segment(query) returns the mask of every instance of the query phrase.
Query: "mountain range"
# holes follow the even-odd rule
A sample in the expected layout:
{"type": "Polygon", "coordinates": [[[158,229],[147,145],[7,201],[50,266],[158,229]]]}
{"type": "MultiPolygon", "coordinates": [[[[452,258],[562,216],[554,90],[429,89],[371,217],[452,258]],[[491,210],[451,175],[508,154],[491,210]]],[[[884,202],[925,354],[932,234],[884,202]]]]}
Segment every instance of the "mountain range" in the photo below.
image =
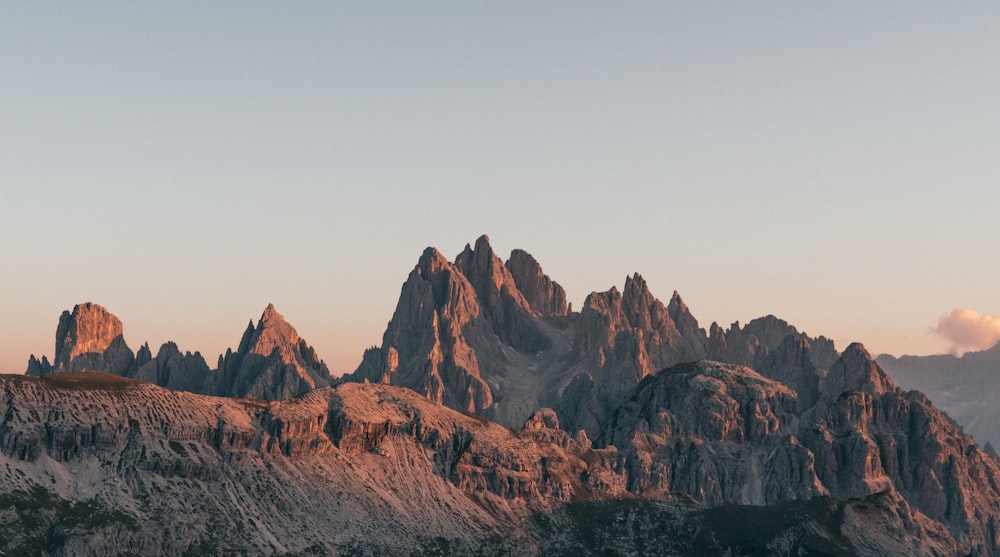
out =
{"type": "Polygon", "coordinates": [[[166,342],[154,357],[147,344],[134,353],[126,346],[121,322],[101,306],[83,303],[59,318],[54,359],[30,357],[26,376],[0,376],[5,395],[0,432],[0,552],[65,555],[154,554],[509,555],[997,555],[1000,549],[1000,463],[923,394],[900,389],[859,343],[838,352],[830,339],[809,336],[776,316],[703,329],[676,291],[664,305],[637,273],[626,278],[623,288],[591,293],[575,312],[560,287],[526,251],[515,250],[502,262],[484,235],[450,261],[432,247],[425,250],[404,283],[381,344],[366,351],[356,372],[334,379],[316,353],[270,305],[211,370],[202,357],[166,342]]]}

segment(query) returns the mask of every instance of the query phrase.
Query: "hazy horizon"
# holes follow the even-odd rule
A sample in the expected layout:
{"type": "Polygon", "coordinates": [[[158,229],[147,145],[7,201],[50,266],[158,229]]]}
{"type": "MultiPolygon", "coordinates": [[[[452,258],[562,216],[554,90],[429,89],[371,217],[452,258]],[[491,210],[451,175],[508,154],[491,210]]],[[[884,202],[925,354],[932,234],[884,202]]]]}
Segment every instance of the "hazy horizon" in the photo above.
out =
{"type": "Polygon", "coordinates": [[[29,354],[52,356],[58,315],[78,303],[98,302],[121,319],[130,348],[174,340],[182,350],[200,351],[210,366],[272,302],[337,374],[355,369],[365,348],[380,342],[404,281],[425,246],[435,246],[450,259],[485,232],[502,259],[515,247],[531,252],[579,310],[587,293],[619,287],[633,271],[644,275],[654,295],[665,301],[677,289],[703,328],[774,314],[809,334],[834,338],[839,350],[858,340],[874,354],[931,354],[978,349],[1000,337],[1000,261],[995,257],[1000,186],[1000,34],[1000,4],[917,6],[906,3],[768,4],[568,3],[313,5],[220,2],[207,5],[0,5],[0,148],[1,372],[24,372],[29,354]]]}

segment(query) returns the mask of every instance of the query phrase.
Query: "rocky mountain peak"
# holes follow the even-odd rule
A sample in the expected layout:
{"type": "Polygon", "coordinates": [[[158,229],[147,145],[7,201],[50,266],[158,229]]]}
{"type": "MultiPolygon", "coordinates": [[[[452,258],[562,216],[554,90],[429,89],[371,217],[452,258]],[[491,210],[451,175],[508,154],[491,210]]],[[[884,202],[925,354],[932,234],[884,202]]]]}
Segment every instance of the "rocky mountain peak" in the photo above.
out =
{"type": "Polygon", "coordinates": [[[431,247],[427,247],[424,251],[419,259],[414,271],[423,276],[438,272],[446,268],[451,266],[450,262],[435,248],[431,247]]]}
{"type": "Polygon", "coordinates": [[[464,250],[456,258],[454,264],[470,282],[487,309],[500,308],[504,297],[510,298],[516,305],[525,310],[529,310],[529,305],[517,287],[514,279],[510,272],[493,250],[485,233],[476,240],[474,249],[467,244],[464,250]]]}
{"type": "Polygon", "coordinates": [[[859,391],[875,395],[893,391],[897,388],[892,381],[875,362],[869,353],[861,343],[855,342],[848,346],[823,380],[820,386],[821,391],[833,397],[847,391],[859,391]]]}
{"type": "Polygon", "coordinates": [[[543,272],[541,267],[534,257],[522,249],[514,249],[505,265],[513,278],[515,284],[525,298],[531,310],[538,315],[547,316],[565,316],[568,312],[568,308],[564,289],[543,272]]]}
{"type": "Polygon", "coordinates": [[[274,307],[273,304],[268,304],[259,321],[250,342],[249,353],[264,356],[269,356],[276,349],[280,350],[284,356],[291,357],[291,353],[295,350],[301,339],[297,332],[274,307]]]}
{"type": "MultiPolygon", "coordinates": [[[[277,400],[293,397],[315,388],[330,385],[333,380],[324,362],[318,358],[315,351],[270,303],[265,309],[255,328],[251,321],[244,333],[237,352],[228,351],[222,359],[219,369],[205,388],[207,392],[220,396],[248,397],[269,400],[277,400]]],[[[200,369],[201,365],[196,361],[184,367],[200,369]]]]}
{"type": "Polygon", "coordinates": [[[122,322],[102,306],[92,303],[77,304],[71,312],[65,311],[61,314],[56,334],[55,355],[52,365],[47,369],[39,364],[29,365],[29,372],[41,374],[50,371],[103,371],[125,376],[133,366],[135,356],[124,341],[122,322]]]}
{"type": "Polygon", "coordinates": [[[623,289],[622,296],[626,303],[649,303],[654,299],[644,278],[636,271],[632,276],[626,276],[625,284],[623,289]]]}

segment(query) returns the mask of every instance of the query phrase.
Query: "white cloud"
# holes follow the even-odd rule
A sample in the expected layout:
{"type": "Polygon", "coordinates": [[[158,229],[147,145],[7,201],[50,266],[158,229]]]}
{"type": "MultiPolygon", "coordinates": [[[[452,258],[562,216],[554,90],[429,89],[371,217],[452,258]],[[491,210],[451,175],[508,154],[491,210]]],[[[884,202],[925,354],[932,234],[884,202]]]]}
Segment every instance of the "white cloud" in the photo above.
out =
{"type": "Polygon", "coordinates": [[[967,308],[956,308],[951,313],[940,318],[937,327],[932,330],[952,343],[951,350],[956,354],[963,350],[983,350],[993,347],[1000,339],[1000,317],[980,313],[975,310],[967,308]]]}

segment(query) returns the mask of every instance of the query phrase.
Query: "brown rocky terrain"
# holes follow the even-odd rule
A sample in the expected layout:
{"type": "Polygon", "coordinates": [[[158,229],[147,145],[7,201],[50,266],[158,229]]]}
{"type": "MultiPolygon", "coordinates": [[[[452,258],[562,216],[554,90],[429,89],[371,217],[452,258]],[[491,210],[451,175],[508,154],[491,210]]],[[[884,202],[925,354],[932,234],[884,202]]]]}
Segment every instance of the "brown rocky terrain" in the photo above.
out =
{"type": "Polygon", "coordinates": [[[744,366],[707,361],[677,365],[645,378],[628,396],[596,443],[561,430],[555,411],[540,409],[518,430],[449,409],[409,389],[373,383],[347,383],[277,402],[211,397],[167,390],[147,383],[96,372],[0,377],[4,398],[0,408],[1,552],[65,555],[146,554],[354,554],[501,555],[505,554],[736,555],[821,553],[851,555],[995,555],[1000,547],[995,520],[1000,516],[1000,466],[921,394],[897,390],[859,345],[852,345],[834,365],[814,407],[800,413],[795,391],[744,366]]]}

